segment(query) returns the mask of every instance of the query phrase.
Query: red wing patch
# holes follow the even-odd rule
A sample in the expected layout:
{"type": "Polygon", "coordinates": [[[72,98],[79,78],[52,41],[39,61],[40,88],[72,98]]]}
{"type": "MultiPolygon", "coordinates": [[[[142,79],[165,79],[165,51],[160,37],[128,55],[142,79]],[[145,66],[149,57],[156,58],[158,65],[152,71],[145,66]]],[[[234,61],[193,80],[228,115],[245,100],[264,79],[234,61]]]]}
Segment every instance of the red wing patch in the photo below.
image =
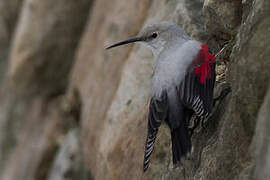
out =
{"type": "Polygon", "coordinates": [[[215,56],[210,53],[209,54],[208,46],[204,44],[202,44],[199,52],[197,57],[196,57],[195,61],[199,63],[200,65],[194,68],[194,70],[196,75],[200,76],[200,81],[203,85],[205,83],[206,79],[207,79],[211,78],[212,74],[212,69],[211,67],[213,62],[215,62],[215,56]]]}

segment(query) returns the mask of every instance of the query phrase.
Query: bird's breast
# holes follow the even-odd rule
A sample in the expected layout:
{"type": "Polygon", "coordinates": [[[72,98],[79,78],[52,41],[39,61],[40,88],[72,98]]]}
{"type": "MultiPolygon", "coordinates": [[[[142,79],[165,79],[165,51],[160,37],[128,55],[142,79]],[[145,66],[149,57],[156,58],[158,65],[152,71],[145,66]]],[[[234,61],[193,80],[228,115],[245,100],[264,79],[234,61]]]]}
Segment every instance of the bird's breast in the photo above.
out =
{"type": "Polygon", "coordinates": [[[167,90],[171,88],[176,88],[181,83],[184,78],[188,68],[200,49],[200,43],[196,41],[190,40],[180,46],[175,45],[175,46],[165,49],[158,57],[156,61],[156,66],[154,71],[152,91],[153,95],[158,97],[162,95],[162,91],[167,90]]]}

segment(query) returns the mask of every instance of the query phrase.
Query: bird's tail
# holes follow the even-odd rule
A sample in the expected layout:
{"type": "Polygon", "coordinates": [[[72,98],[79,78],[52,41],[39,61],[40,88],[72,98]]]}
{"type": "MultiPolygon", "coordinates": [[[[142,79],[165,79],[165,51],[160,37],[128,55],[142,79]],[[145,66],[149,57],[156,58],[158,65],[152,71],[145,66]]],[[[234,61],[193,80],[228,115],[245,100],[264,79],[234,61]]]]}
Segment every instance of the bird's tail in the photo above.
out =
{"type": "Polygon", "coordinates": [[[147,136],[145,147],[144,162],[143,169],[144,173],[148,168],[150,159],[150,155],[152,154],[155,142],[155,141],[157,134],[158,130],[154,130],[150,131],[149,129],[147,136]]]}
{"type": "Polygon", "coordinates": [[[187,128],[183,126],[181,126],[177,128],[172,130],[171,133],[172,146],[173,162],[174,166],[176,166],[182,163],[182,162],[185,158],[191,151],[191,147],[192,148],[190,136],[189,136],[187,128]]]}

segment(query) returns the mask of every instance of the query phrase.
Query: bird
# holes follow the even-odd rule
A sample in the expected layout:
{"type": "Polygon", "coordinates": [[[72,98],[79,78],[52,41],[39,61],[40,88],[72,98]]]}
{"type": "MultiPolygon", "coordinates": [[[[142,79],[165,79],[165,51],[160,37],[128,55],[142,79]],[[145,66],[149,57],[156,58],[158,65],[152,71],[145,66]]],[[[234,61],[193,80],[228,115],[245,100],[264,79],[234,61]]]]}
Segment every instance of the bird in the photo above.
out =
{"type": "Polygon", "coordinates": [[[153,151],[159,128],[162,122],[168,125],[171,133],[172,164],[176,167],[182,164],[183,162],[192,151],[191,135],[199,122],[203,122],[210,114],[213,108],[213,92],[215,84],[216,74],[215,68],[216,66],[216,59],[209,49],[207,45],[196,40],[191,39],[183,29],[174,22],[164,21],[157,24],[153,24],[146,27],[135,37],[113,44],[105,49],[109,49],[135,42],[141,44],[152,51],[155,61],[154,73],[152,79],[152,93],[149,105],[147,135],[146,139],[143,166],[143,172],[147,171],[150,161],[150,157],[153,151]],[[196,123],[193,128],[189,128],[189,123],[195,115],[196,123]]]}

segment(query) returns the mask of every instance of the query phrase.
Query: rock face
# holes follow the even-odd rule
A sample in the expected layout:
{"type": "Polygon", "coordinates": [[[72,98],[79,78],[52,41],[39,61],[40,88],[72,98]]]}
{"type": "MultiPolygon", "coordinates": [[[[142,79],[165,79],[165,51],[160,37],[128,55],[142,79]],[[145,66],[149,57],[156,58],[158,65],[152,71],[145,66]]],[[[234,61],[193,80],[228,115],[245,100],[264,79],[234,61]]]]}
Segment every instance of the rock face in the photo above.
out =
{"type": "MultiPolygon", "coordinates": [[[[131,46],[124,47],[123,49],[119,49],[112,52],[106,52],[104,49],[107,45],[120,39],[134,36],[140,29],[146,15],[150,1],[141,1],[133,0],[127,1],[113,0],[109,5],[107,0],[96,1],[94,5],[90,21],[80,44],[80,47],[77,53],[76,60],[72,73],[71,84],[68,94],[76,90],[78,91],[83,104],[81,112],[82,136],[84,142],[84,146],[85,160],[89,166],[95,179],[113,179],[121,175],[109,165],[108,169],[106,164],[107,160],[101,148],[104,144],[102,136],[108,122],[106,118],[106,114],[115,96],[121,78],[122,70],[131,50],[131,46]],[[107,41],[104,37],[108,37],[107,41]]],[[[120,159],[111,159],[115,162],[120,162],[120,159]]],[[[117,169],[117,164],[112,165],[117,169]]],[[[109,121],[113,124],[113,119],[109,121]]],[[[121,153],[121,151],[116,153],[121,153]]]]}
{"type": "Polygon", "coordinates": [[[7,58],[11,40],[17,19],[20,9],[22,0],[12,0],[8,1],[2,0],[0,2],[0,84],[3,78],[2,76],[6,73],[5,72],[7,64],[7,58]]]}
{"type": "Polygon", "coordinates": [[[269,167],[270,169],[270,160],[269,147],[270,149],[269,143],[269,139],[270,135],[269,130],[267,127],[269,127],[269,120],[270,112],[269,114],[270,104],[270,90],[268,87],[268,91],[263,104],[259,112],[258,117],[256,128],[256,132],[253,138],[252,143],[252,149],[254,152],[255,161],[256,165],[254,175],[255,178],[259,180],[268,179],[270,176],[269,167]]]}
{"type": "Polygon", "coordinates": [[[64,139],[62,144],[57,153],[51,168],[47,179],[50,180],[74,179],[88,179],[92,177],[90,176],[86,176],[89,175],[85,172],[85,168],[83,166],[82,160],[83,158],[80,147],[80,143],[78,138],[79,132],[78,133],[78,128],[74,128],[69,131],[64,139]]]}
{"type": "MultiPolygon", "coordinates": [[[[13,0],[9,1],[1,0],[0,3],[0,89],[2,86],[2,81],[4,78],[6,72],[8,59],[7,61],[7,58],[9,53],[10,47],[10,43],[13,32],[15,28],[15,26],[21,5],[21,1],[19,0],[13,0]]],[[[3,118],[0,122],[0,150],[0,175],[1,173],[2,166],[5,158],[5,151],[10,148],[9,147],[11,143],[12,145],[12,139],[10,142],[6,141],[6,136],[5,132],[10,130],[7,129],[9,122],[3,118]],[[4,143],[8,142],[6,145],[2,146],[2,144],[6,144],[4,143]]],[[[3,98],[1,98],[1,104],[3,104],[3,98]]],[[[1,111],[6,111],[2,109],[1,111]]]]}
{"type": "Polygon", "coordinates": [[[105,0],[53,1],[27,0],[21,1],[11,0],[7,3],[0,0],[0,64],[0,88],[0,178],[4,180],[37,179],[94,179],[99,180],[112,179],[201,179],[205,180],[228,179],[246,180],[250,179],[270,179],[269,169],[270,165],[269,141],[270,135],[268,129],[270,94],[269,84],[270,74],[270,31],[270,2],[266,0],[248,0],[244,1],[220,0],[199,0],[189,1],[183,0],[135,1],[113,0],[109,2],[105,0]],[[107,45],[136,35],[143,27],[164,20],[172,21],[183,27],[192,38],[208,44],[215,53],[224,48],[217,60],[217,85],[215,89],[216,107],[206,124],[206,129],[197,129],[192,138],[194,151],[181,167],[172,169],[170,130],[165,126],[161,126],[149,170],[142,174],[142,164],[147,121],[148,104],[151,93],[151,79],[155,62],[150,52],[139,45],[129,45],[108,51],[103,50],[107,45]]]}
{"type": "Polygon", "coordinates": [[[242,1],[240,0],[205,0],[204,3],[204,9],[203,7],[205,18],[205,26],[207,30],[215,35],[219,38],[226,39],[230,39],[236,32],[236,27],[240,25],[242,13],[242,1]]]}
{"type": "MultiPolygon", "coordinates": [[[[1,168],[0,179],[45,179],[55,153],[57,149],[57,144],[55,139],[64,133],[65,125],[68,121],[62,124],[61,97],[67,86],[68,72],[70,71],[75,51],[86,21],[92,0],[68,1],[44,1],[24,0],[19,19],[12,39],[9,57],[9,63],[1,91],[1,101],[0,126],[1,132],[0,155],[1,168]]],[[[10,15],[10,20],[13,16],[14,15],[10,15]]]]}
{"type": "Polygon", "coordinates": [[[76,46],[79,40],[91,2],[91,0],[81,0],[80,3],[76,3],[69,1],[64,3],[60,1],[45,1],[25,0],[24,5],[13,41],[13,46],[11,50],[10,57],[9,67],[7,75],[10,82],[15,85],[20,92],[23,91],[28,93],[26,94],[44,94],[47,96],[54,94],[62,93],[66,86],[68,77],[67,75],[71,67],[76,46]]]}
{"type": "Polygon", "coordinates": [[[233,111],[234,117],[242,121],[245,131],[252,137],[256,121],[257,113],[264,99],[268,86],[270,78],[270,72],[269,70],[270,66],[268,58],[270,57],[270,49],[269,45],[270,41],[269,28],[270,23],[269,20],[269,15],[270,1],[254,1],[249,14],[241,27],[237,36],[235,45],[231,56],[230,73],[230,78],[232,86],[234,90],[233,96],[233,101],[236,105],[233,111]],[[242,110],[245,106],[246,111],[242,110]]]}

